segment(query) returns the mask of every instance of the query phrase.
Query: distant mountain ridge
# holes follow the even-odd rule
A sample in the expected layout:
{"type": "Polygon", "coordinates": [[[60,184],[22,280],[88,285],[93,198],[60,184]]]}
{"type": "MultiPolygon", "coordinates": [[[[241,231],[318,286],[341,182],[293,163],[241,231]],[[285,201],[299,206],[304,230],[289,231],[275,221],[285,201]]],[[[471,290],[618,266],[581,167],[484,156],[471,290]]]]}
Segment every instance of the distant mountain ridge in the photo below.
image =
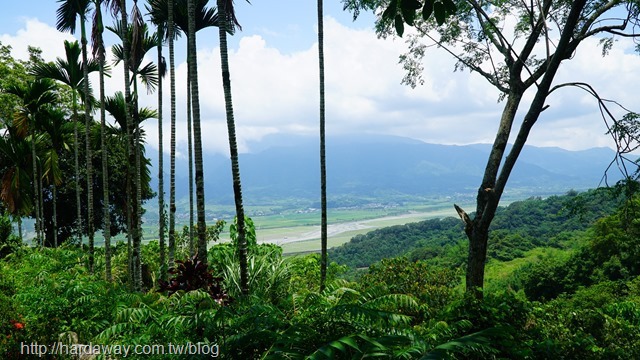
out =
{"type": "MultiPolygon", "coordinates": [[[[462,194],[474,194],[480,183],[491,145],[487,144],[459,145],[430,144],[407,138],[377,135],[328,137],[327,143],[328,196],[347,196],[365,198],[384,198],[406,196],[424,196],[462,194]]],[[[240,166],[244,196],[247,204],[263,204],[274,198],[283,199],[292,198],[319,199],[319,142],[315,137],[272,135],[251,146],[260,151],[240,155],[240,166]]],[[[596,148],[580,151],[570,151],[558,148],[526,146],[517,162],[506,189],[527,189],[532,193],[557,193],[572,189],[584,189],[597,187],[601,181],[604,171],[615,156],[614,150],[607,148],[596,148]]],[[[205,156],[205,188],[207,200],[219,203],[233,203],[233,196],[229,160],[221,155],[205,156]]],[[[188,188],[188,173],[185,161],[177,160],[177,199],[186,196],[188,188]]],[[[158,163],[155,149],[147,152],[154,166],[158,163]]],[[[166,190],[168,194],[168,170],[169,158],[165,157],[166,190]]],[[[615,182],[620,175],[612,171],[608,180],[615,182]]],[[[155,176],[153,186],[157,188],[155,176]]]]}

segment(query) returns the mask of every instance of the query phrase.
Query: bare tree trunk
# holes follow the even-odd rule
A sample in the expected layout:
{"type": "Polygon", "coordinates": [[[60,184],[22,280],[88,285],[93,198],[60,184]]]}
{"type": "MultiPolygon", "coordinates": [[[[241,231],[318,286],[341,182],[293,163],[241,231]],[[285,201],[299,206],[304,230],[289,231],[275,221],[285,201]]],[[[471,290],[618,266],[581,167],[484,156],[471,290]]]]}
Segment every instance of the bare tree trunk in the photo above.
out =
{"type": "MultiPolygon", "coordinates": [[[[112,276],[111,253],[111,238],[110,229],[111,225],[110,216],[109,181],[108,168],[108,149],[106,145],[106,126],[105,95],[104,68],[105,60],[105,50],[101,40],[98,45],[99,75],[100,109],[100,121],[101,137],[100,141],[102,166],[103,204],[103,234],[105,250],[105,278],[109,283],[113,280],[112,276]]],[[[95,11],[100,14],[98,17],[102,21],[100,2],[96,2],[96,7],[95,11]]],[[[102,38],[102,31],[100,30],[100,40],[102,38]]]]}
{"type": "MultiPolygon", "coordinates": [[[[134,237],[134,254],[137,259],[135,271],[135,280],[137,285],[141,290],[143,285],[142,272],[141,244],[142,238],[142,203],[141,199],[142,195],[141,178],[141,154],[140,131],[139,119],[136,123],[134,150],[135,152],[135,164],[136,186],[136,237],[134,237]]],[[[136,101],[136,109],[137,107],[137,99],[136,101]]]]}
{"type": "Polygon", "coordinates": [[[102,54],[102,58],[100,61],[100,75],[101,129],[102,168],[103,198],[103,234],[105,245],[105,277],[107,281],[112,282],[111,248],[111,238],[110,229],[111,225],[110,216],[110,211],[108,163],[108,149],[105,142],[106,134],[106,128],[105,119],[106,117],[104,103],[104,73],[103,71],[104,57],[102,54]]]}

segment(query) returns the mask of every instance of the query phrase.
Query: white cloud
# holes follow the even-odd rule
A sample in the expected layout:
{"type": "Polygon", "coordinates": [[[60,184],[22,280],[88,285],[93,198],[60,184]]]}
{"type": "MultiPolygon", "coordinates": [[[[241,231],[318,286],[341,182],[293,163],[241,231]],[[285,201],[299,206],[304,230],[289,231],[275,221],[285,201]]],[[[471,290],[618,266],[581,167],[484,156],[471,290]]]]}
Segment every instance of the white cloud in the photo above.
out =
{"type": "Polygon", "coordinates": [[[57,57],[63,57],[65,53],[63,44],[64,40],[72,41],[76,39],[71,34],[58,32],[55,28],[36,19],[25,19],[25,27],[17,31],[17,34],[4,34],[0,35],[0,43],[12,46],[12,56],[26,61],[29,57],[27,46],[39,47],[42,51],[42,55],[45,60],[53,60],[57,57]]]}
{"type": "MultiPolygon", "coordinates": [[[[375,133],[405,136],[438,143],[461,144],[493,141],[503,103],[497,103],[498,92],[479,76],[463,72],[453,73],[454,60],[441,49],[429,48],[425,59],[424,72],[425,85],[413,89],[399,84],[404,74],[397,57],[407,48],[402,40],[380,40],[371,29],[353,29],[326,16],[325,25],[326,90],[327,129],[328,133],[375,133]]],[[[259,35],[247,34],[242,37],[237,48],[229,50],[229,56],[237,136],[241,151],[250,151],[252,142],[274,133],[313,134],[318,133],[318,81],[317,42],[311,41],[306,49],[285,53],[274,47],[259,35]]],[[[565,89],[552,94],[548,101],[550,108],[543,113],[530,136],[530,144],[580,149],[596,146],[611,146],[595,102],[588,95],[576,89],[565,89]]],[[[608,56],[601,58],[596,38],[583,43],[574,57],[562,64],[557,81],[582,81],[591,83],[604,97],[617,100],[631,107],[636,106],[637,96],[633,90],[640,81],[640,58],[632,53],[633,42],[625,39],[618,41],[608,56]]],[[[203,146],[207,152],[228,152],[227,131],[221,81],[219,48],[199,48],[198,64],[203,146]]],[[[0,35],[0,42],[14,46],[14,55],[24,58],[27,44],[41,47],[46,60],[65,55],[61,41],[72,37],[36,20],[26,20],[25,27],[13,35],[0,35]]],[[[182,62],[176,66],[177,120],[177,137],[179,150],[186,147],[186,64],[182,62]]],[[[169,151],[170,118],[169,77],[164,79],[164,150],[169,151]]],[[[107,85],[108,93],[122,89],[122,70],[120,66],[114,69],[107,85]]],[[[145,126],[149,143],[155,147],[157,140],[157,122],[150,121],[145,126]]],[[[141,96],[142,106],[157,107],[157,94],[141,96]]],[[[175,45],[177,50],[185,46],[183,39],[175,45]]],[[[148,59],[156,59],[155,51],[148,59]]]]}

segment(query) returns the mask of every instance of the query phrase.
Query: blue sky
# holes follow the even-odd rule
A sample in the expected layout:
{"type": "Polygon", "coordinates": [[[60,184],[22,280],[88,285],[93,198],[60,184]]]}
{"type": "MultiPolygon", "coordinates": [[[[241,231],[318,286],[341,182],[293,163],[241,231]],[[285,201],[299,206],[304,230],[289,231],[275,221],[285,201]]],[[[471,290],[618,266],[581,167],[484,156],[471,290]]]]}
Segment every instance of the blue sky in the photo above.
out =
{"type": "MultiPolygon", "coordinates": [[[[452,144],[487,143],[493,141],[502,103],[497,103],[498,93],[484,79],[466,72],[453,72],[454,61],[444,52],[432,47],[425,61],[425,85],[413,89],[399,84],[404,73],[397,57],[407,49],[403,39],[378,39],[373,30],[374,14],[364,14],[354,23],[351,14],[342,11],[342,2],[325,0],[325,46],[327,86],[327,129],[330,134],[371,133],[404,136],[430,142],[452,144]]],[[[315,1],[287,0],[253,0],[252,4],[236,0],[237,15],[244,29],[229,40],[232,82],[240,151],[251,151],[251,144],[270,134],[279,133],[309,135],[317,134],[318,117],[316,7],[315,1]]],[[[548,102],[551,106],[543,115],[530,137],[530,144],[575,149],[612,145],[594,102],[582,92],[567,90],[554,95],[548,102]]],[[[605,97],[618,100],[631,108],[640,102],[634,89],[640,81],[640,59],[630,51],[634,45],[628,41],[619,41],[608,57],[602,58],[596,40],[585,42],[571,61],[564,65],[557,78],[565,81],[587,81],[594,85],[605,97]]],[[[13,45],[15,57],[24,57],[27,43],[42,48],[45,59],[51,60],[63,55],[63,40],[74,37],[55,31],[55,12],[59,4],[53,0],[23,0],[8,2],[0,13],[0,43],[13,45]]],[[[198,34],[200,87],[205,152],[227,152],[226,132],[219,69],[218,37],[216,29],[208,29],[198,34]]],[[[183,51],[187,44],[182,40],[177,43],[178,139],[180,148],[186,141],[184,82],[186,75],[183,51]]],[[[122,68],[115,68],[113,77],[107,85],[107,92],[121,90],[122,68]]],[[[151,146],[157,142],[157,122],[149,121],[145,126],[151,146]]],[[[155,107],[156,94],[142,97],[144,106],[155,107]]],[[[169,137],[163,139],[168,150],[169,137]]],[[[165,134],[170,133],[166,120],[165,134]]],[[[155,59],[155,54],[149,54],[149,60],[155,59]]]]}

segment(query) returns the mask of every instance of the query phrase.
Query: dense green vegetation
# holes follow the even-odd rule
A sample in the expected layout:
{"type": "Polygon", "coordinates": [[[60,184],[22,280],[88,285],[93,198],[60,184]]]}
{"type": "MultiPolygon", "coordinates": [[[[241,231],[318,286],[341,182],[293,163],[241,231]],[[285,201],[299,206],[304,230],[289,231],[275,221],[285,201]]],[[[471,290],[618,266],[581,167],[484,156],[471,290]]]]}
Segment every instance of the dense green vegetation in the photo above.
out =
{"type": "MultiPolygon", "coordinates": [[[[536,247],[551,247],[566,248],[580,231],[584,231],[593,225],[595,221],[606,214],[610,214],[621,201],[620,197],[609,188],[590,191],[579,195],[573,190],[563,196],[552,196],[545,199],[538,197],[512,203],[508,206],[499,208],[491,228],[488,253],[490,258],[505,261],[524,256],[525,252],[536,247]]],[[[366,267],[384,258],[406,255],[413,260],[428,260],[442,264],[458,266],[466,262],[466,240],[461,221],[456,218],[445,218],[428,220],[416,223],[394,226],[376,230],[363,235],[357,235],[350,242],[331,250],[331,259],[354,268],[366,267]]]]}
{"type": "MultiPolygon", "coordinates": [[[[318,254],[283,258],[281,249],[273,245],[257,245],[249,230],[249,265],[251,297],[242,296],[234,241],[213,246],[209,251],[208,266],[189,261],[188,240],[180,239],[175,258],[186,260],[172,274],[178,281],[166,286],[157,281],[160,273],[157,242],[143,246],[145,292],[132,292],[127,285],[127,246],[122,242],[113,249],[113,283],[104,282],[101,270],[92,275],[87,270],[87,252],[70,246],[54,249],[22,247],[7,230],[8,218],[1,224],[0,299],[0,358],[30,358],[20,354],[20,342],[44,344],[60,342],[122,345],[199,343],[225,359],[280,358],[348,359],[377,354],[383,358],[546,359],[634,359],[640,356],[640,269],[637,265],[639,224],[634,218],[640,208],[640,200],[625,201],[614,190],[602,189],[583,193],[517,202],[501,210],[497,220],[488,275],[490,285],[482,302],[462,293],[461,287],[463,244],[444,240],[443,250],[436,257],[431,250],[406,252],[410,256],[390,257],[374,263],[355,280],[343,280],[347,267],[334,263],[329,267],[327,288],[319,292],[320,271],[318,254]],[[522,213],[532,214],[533,220],[513,218],[522,213]],[[509,269],[495,278],[494,267],[509,269]]],[[[395,233],[398,238],[410,238],[418,226],[442,227],[433,240],[461,231],[458,219],[447,228],[448,219],[377,230],[375,235],[395,233]]],[[[103,269],[103,249],[97,249],[95,269],[103,269]]],[[[132,358],[168,358],[160,355],[128,355],[132,358]]],[[[215,239],[219,230],[211,228],[211,239],[215,239]]],[[[199,358],[193,355],[174,356],[170,358],[199,358]]],[[[424,243],[435,249],[434,240],[424,243]]]]}

